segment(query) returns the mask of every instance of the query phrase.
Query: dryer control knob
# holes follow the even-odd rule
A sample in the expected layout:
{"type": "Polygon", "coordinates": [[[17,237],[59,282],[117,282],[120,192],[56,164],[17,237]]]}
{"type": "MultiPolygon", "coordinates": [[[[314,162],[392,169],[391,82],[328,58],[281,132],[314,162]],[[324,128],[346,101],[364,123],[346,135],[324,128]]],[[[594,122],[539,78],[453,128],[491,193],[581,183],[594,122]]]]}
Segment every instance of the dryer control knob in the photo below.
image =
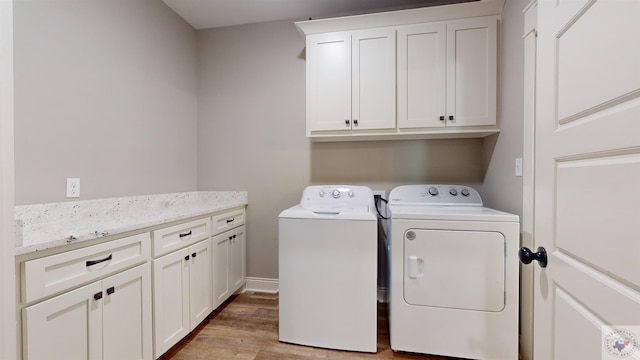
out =
{"type": "Polygon", "coordinates": [[[450,189],[449,193],[451,194],[449,195],[455,196],[459,195],[458,194],[457,190],[455,188],[451,188],[453,189],[450,189]]]}
{"type": "Polygon", "coordinates": [[[465,195],[465,197],[470,195],[470,193],[468,189],[465,188],[461,190],[461,193],[464,197],[465,195]]]}
{"type": "Polygon", "coordinates": [[[320,191],[319,194],[320,197],[324,197],[325,193],[324,191],[320,191]]]}
{"type": "Polygon", "coordinates": [[[350,191],[348,195],[349,195],[350,198],[353,198],[355,195],[356,194],[352,191],[350,191]]]}
{"type": "Polygon", "coordinates": [[[332,197],[336,199],[340,198],[341,193],[340,192],[339,190],[333,190],[332,193],[332,197]]]}
{"type": "Polygon", "coordinates": [[[437,188],[435,187],[431,187],[428,189],[428,193],[433,196],[439,195],[438,194],[439,192],[437,188]]]}

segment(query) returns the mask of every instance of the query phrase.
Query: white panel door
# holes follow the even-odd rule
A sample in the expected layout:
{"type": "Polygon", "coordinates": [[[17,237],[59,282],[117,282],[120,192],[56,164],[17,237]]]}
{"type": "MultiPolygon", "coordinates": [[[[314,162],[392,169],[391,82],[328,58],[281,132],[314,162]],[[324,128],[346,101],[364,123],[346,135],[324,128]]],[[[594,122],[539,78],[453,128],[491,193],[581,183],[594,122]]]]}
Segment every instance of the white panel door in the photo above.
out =
{"type": "Polygon", "coordinates": [[[547,248],[548,267],[535,266],[534,287],[534,356],[536,360],[564,360],[569,359],[596,360],[620,358],[640,359],[640,349],[632,341],[626,345],[621,337],[627,331],[635,332],[636,342],[640,332],[640,243],[638,236],[640,193],[640,29],[640,0],[580,1],[539,1],[538,18],[535,172],[535,246],[547,248]]]}
{"type": "Polygon", "coordinates": [[[400,26],[397,31],[398,42],[397,51],[397,86],[398,128],[433,127],[443,127],[447,124],[445,120],[446,74],[446,23],[426,24],[400,26]]]}
{"type": "Polygon", "coordinates": [[[497,68],[497,19],[493,17],[482,17],[447,22],[447,112],[446,116],[447,126],[496,125],[497,68]]]}
{"type": "Polygon", "coordinates": [[[390,129],[396,127],[396,35],[394,29],[384,28],[357,31],[352,34],[352,113],[353,129],[390,129]]]}
{"type": "Polygon", "coordinates": [[[351,36],[349,32],[307,36],[306,52],[307,82],[307,131],[338,130],[351,130],[351,36]]]}
{"type": "Polygon", "coordinates": [[[68,292],[37,304],[28,307],[23,310],[23,356],[24,360],[47,359],[66,359],[73,360],[100,359],[102,332],[101,334],[102,291],[100,281],[68,292]],[[94,299],[95,293],[99,295],[94,299]]]}
{"type": "Polygon", "coordinates": [[[102,281],[103,297],[103,313],[102,317],[103,333],[102,360],[136,359],[144,360],[153,358],[152,338],[151,287],[151,266],[148,262],[139,266],[115,275],[102,281]]]}
{"type": "Polygon", "coordinates": [[[155,354],[156,358],[162,354],[190,332],[189,298],[190,294],[189,283],[189,263],[190,255],[187,249],[182,249],[157,259],[153,261],[154,287],[154,332],[155,354]]]}
{"type": "Polygon", "coordinates": [[[211,238],[189,247],[190,260],[189,261],[189,271],[190,283],[189,287],[190,293],[190,318],[191,324],[190,329],[193,329],[209,315],[213,309],[213,287],[212,274],[213,270],[212,265],[212,253],[211,238]]]}

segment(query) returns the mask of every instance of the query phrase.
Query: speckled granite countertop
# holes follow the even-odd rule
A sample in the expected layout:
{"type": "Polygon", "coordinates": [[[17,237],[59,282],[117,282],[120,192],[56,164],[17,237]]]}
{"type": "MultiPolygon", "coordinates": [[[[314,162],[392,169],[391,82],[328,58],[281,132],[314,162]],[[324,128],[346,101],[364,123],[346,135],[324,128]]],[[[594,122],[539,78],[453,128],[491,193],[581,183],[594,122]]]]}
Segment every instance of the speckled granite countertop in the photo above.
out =
{"type": "Polygon", "coordinates": [[[16,232],[15,256],[20,255],[117,234],[211,213],[248,204],[248,193],[244,191],[199,191],[189,192],[103,199],[15,206],[16,232]]]}

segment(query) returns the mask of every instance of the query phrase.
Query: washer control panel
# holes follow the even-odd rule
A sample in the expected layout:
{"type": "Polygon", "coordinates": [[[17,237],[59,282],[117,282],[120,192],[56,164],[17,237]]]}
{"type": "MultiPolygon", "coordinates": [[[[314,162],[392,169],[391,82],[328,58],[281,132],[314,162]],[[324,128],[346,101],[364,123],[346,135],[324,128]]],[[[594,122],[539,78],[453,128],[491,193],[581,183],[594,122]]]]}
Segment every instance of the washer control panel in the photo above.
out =
{"type": "Polygon", "coordinates": [[[370,206],[373,202],[373,193],[371,189],[365,186],[341,185],[316,185],[309,186],[304,190],[300,204],[306,208],[332,208],[336,209],[345,208],[351,208],[361,206],[370,206]]]}
{"type": "Polygon", "coordinates": [[[389,204],[422,205],[445,205],[468,206],[483,206],[482,200],[478,192],[474,189],[470,187],[461,185],[428,184],[426,185],[406,185],[397,187],[392,190],[389,197],[389,204]]]}

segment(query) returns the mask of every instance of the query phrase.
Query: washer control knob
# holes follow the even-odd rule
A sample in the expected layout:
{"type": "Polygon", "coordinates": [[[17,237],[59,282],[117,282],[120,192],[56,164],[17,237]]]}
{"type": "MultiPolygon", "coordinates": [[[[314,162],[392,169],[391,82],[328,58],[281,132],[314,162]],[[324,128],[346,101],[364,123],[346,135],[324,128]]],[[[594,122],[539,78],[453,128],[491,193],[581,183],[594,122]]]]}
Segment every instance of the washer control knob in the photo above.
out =
{"type": "Polygon", "coordinates": [[[453,189],[450,189],[449,193],[451,194],[449,195],[456,196],[458,195],[458,191],[455,188],[451,188],[453,189]]]}
{"type": "Polygon", "coordinates": [[[341,194],[339,190],[333,190],[332,192],[332,196],[335,200],[336,199],[340,198],[341,194]]]}
{"type": "Polygon", "coordinates": [[[439,192],[437,188],[435,187],[431,187],[428,189],[428,193],[433,196],[439,195],[438,194],[439,192]]]}
{"type": "Polygon", "coordinates": [[[325,193],[325,192],[321,190],[319,193],[320,198],[321,197],[324,197],[325,193]]]}
{"type": "Polygon", "coordinates": [[[348,195],[349,195],[350,198],[353,198],[355,195],[356,194],[352,191],[350,191],[348,195]]]}
{"type": "Polygon", "coordinates": [[[470,194],[469,190],[465,188],[464,187],[461,191],[461,194],[466,197],[467,196],[471,195],[470,194]]]}

